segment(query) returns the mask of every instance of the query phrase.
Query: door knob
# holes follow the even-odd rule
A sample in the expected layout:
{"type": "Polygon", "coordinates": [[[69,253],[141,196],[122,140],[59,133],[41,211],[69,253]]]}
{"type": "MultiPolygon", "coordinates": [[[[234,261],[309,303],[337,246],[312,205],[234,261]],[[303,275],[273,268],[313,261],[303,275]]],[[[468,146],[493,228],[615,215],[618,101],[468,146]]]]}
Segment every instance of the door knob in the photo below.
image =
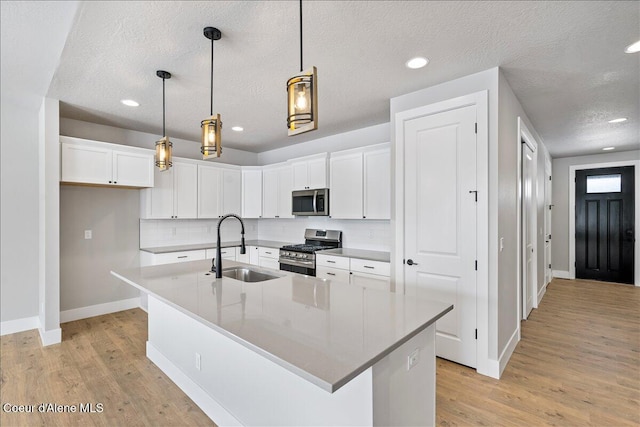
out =
{"type": "Polygon", "coordinates": [[[406,264],[410,266],[413,265],[418,265],[418,263],[415,263],[412,259],[408,259],[406,262],[406,264]]]}

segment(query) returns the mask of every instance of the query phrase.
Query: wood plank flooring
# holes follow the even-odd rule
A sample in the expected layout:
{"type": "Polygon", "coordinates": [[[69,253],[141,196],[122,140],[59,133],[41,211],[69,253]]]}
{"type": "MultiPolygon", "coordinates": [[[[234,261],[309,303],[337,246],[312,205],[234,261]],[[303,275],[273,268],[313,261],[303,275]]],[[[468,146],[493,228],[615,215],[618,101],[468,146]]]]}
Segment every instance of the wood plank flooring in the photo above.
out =
{"type": "Polygon", "coordinates": [[[499,381],[479,375],[473,370],[441,359],[437,360],[437,424],[441,426],[500,425],[535,426],[540,425],[591,426],[640,426],[640,288],[603,282],[554,279],[550,284],[539,308],[532,311],[528,320],[522,323],[522,338],[499,381]]]}
{"type": "MultiPolygon", "coordinates": [[[[547,425],[582,426],[640,426],[640,289],[631,286],[585,281],[556,280],[550,284],[540,307],[532,312],[529,320],[523,323],[522,337],[500,381],[479,375],[473,370],[441,359],[437,361],[437,424],[441,426],[498,425],[530,426],[547,425]]],[[[23,404],[56,403],[60,404],[103,403],[103,413],[43,413],[6,413],[0,409],[0,426],[50,425],[55,426],[144,426],[213,425],[206,415],[145,357],[145,344],[147,337],[147,316],[141,309],[134,309],[118,313],[62,324],[63,342],[59,345],[41,348],[37,330],[0,337],[0,399],[2,403],[23,404]]]]}

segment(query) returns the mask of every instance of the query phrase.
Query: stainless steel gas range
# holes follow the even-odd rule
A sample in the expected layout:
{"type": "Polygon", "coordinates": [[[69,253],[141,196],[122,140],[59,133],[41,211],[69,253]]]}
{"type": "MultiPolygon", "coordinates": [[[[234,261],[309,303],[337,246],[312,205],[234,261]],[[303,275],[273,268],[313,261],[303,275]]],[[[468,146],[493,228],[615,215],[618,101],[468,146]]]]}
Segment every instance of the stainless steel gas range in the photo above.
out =
{"type": "Polygon", "coordinates": [[[337,230],[305,229],[305,244],[289,245],[280,248],[279,257],[280,269],[312,276],[316,276],[316,257],[315,252],[320,250],[338,248],[342,247],[342,232],[337,230]]]}

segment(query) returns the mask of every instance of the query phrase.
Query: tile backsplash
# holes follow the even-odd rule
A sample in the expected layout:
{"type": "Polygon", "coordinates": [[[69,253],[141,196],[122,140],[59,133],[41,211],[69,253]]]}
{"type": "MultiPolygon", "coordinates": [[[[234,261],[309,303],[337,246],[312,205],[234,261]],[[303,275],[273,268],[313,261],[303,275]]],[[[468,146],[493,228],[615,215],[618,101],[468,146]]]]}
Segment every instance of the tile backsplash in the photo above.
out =
{"type": "MultiPolygon", "coordinates": [[[[391,242],[390,220],[340,220],[323,217],[299,217],[291,219],[245,219],[245,236],[247,240],[254,239],[271,240],[295,243],[303,243],[305,228],[312,228],[341,230],[343,234],[343,247],[384,251],[389,251],[391,242]]],[[[156,247],[189,244],[210,243],[216,241],[218,219],[204,220],[186,220],[175,219],[171,220],[140,220],[140,247],[156,247]]],[[[225,221],[221,229],[221,241],[240,240],[240,225],[238,221],[230,219],[225,221]]]]}

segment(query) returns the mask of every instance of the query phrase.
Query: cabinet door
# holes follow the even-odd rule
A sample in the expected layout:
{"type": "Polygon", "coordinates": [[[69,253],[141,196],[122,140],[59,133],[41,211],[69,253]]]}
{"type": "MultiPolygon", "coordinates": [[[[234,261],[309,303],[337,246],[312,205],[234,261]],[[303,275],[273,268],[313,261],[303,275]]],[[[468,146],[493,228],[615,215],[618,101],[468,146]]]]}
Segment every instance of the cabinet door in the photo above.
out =
{"type": "Polygon", "coordinates": [[[247,249],[249,253],[249,263],[253,265],[259,265],[259,260],[260,254],[259,247],[253,246],[247,248],[247,249]]]}
{"type": "Polygon", "coordinates": [[[276,169],[263,170],[263,212],[262,214],[263,218],[275,218],[278,214],[278,170],[276,169]]]}
{"type": "Polygon", "coordinates": [[[80,145],[65,143],[61,143],[61,175],[60,180],[63,182],[78,182],[92,184],[101,184],[105,185],[112,184],[112,150],[98,147],[80,145]]]}
{"type": "Polygon", "coordinates": [[[332,156],[330,162],[330,179],[331,183],[330,194],[330,214],[332,218],[363,218],[363,192],[362,153],[332,156]]]}
{"type": "Polygon", "coordinates": [[[173,166],[174,172],[174,216],[177,218],[197,218],[198,189],[198,173],[196,164],[182,163],[174,162],[173,166]]]}
{"type": "Polygon", "coordinates": [[[113,150],[113,183],[123,186],[142,187],[153,187],[154,183],[154,164],[153,155],[149,154],[140,154],[113,150]]]}
{"type": "Polygon", "coordinates": [[[242,170],[242,218],[260,218],[262,215],[262,170],[242,170]]]}
{"type": "Polygon", "coordinates": [[[309,188],[308,179],[308,161],[300,161],[298,162],[294,162],[291,167],[292,171],[292,180],[293,178],[292,186],[292,190],[303,190],[309,188]]]}
{"type": "Polygon", "coordinates": [[[211,166],[197,165],[198,172],[197,199],[197,218],[218,218],[221,214],[221,209],[220,204],[221,200],[220,193],[222,171],[218,168],[211,166]]]}
{"type": "Polygon", "coordinates": [[[326,158],[316,159],[308,161],[307,175],[308,177],[308,187],[311,189],[327,188],[327,160],[326,158]]]}
{"type": "Polygon", "coordinates": [[[174,204],[173,200],[174,194],[173,190],[174,184],[174,168],[163,171],[154,169],[154,187],[142,190],[141,197],[145,198],[145,203],[140,204],[146,206],[146,209],[143,209],[142,216],[149,219],[166,219],[173,218],[174,214],[174,204]]]}
{"type": "Polygon", "coordinates": [[[222,209],[221,214],[223,215],[233,213],[231,214],[241,215],[241,192],[242,188],[241,183],[242,175],[240,170],[225,170],[222,171],[222,209]]]}
{"type": "Polygon", "coordinates": [[[390,277],[380,276],[371,274],[356,272],[352,271],[350,275],[350,284],[361,286],[369,289],[373,289],[386,291],[390,291],[390,277]]]}
{"type": "Polygon", "coordinates": [[[363,217],[369,219],[390,219],[390,149],[386,149],[364,153],[364,184],[363,217]]]}
{"type": "Polygon", "coordinates": [[[292,173],[290,167],[280,168],[278,174],[278,218],[293,218],[292,211],[292,173]]]}

